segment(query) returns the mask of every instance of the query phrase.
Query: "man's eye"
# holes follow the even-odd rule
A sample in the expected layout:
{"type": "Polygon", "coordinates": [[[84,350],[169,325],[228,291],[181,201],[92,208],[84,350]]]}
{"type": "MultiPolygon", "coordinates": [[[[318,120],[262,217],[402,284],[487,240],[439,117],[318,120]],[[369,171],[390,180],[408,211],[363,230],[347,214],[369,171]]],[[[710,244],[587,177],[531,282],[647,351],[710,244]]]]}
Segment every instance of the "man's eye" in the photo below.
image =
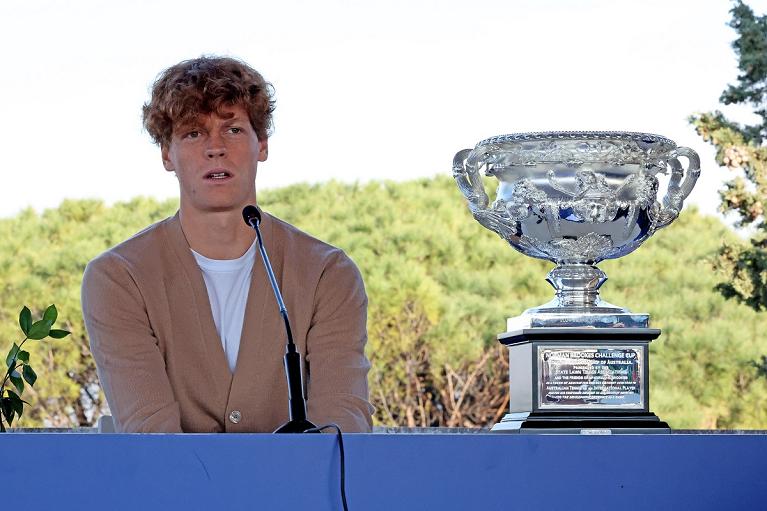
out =
{"type": "Polygon", "coordinates": [[[230,127],[229,131],[234,134],[238,134],[242,132],[242,129],[239,127],[230,127]]]}
{"type": "Polygon", "coordinates": [[[187,132],[188,133],[184,136],[187,138],[195,138],[199,137],[200,133],[199,131],[194,130],[187,132]]]}

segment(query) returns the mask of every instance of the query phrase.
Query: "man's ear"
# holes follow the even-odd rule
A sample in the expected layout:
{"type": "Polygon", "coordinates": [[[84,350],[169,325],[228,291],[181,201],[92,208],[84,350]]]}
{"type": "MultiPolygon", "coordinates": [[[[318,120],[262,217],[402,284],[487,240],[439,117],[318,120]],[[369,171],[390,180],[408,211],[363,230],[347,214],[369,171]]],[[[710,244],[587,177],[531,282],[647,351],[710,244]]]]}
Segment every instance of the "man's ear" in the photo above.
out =
{"type": "Polygon", "coordinates": [[[260,148],[259,152],[258,161],[263,162],[267,160],[268,156],[268,139],[266,139],[262,141],[259,141],[260,148]]]}
{"type": "Polygon", "coordinates": [[[169,157],[169,149],[167,145],[161,145],[161,153],[163,165],[166,171],[172,172],[176,170],[172,162],[169,157]]]}

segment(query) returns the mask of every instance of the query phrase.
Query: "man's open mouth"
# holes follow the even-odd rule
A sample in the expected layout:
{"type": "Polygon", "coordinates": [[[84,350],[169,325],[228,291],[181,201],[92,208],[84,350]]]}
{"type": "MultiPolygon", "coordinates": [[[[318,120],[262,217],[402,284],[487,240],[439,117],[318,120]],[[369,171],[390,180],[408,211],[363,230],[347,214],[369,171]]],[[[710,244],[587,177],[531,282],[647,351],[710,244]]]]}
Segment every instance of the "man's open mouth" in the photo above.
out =
{"type": "Polygon", "coordinates": [[[208,172],[204,177],[206,178],[204,179],[218,180],[225,179],[231,177],[230,173],[226,171],[211,171],[213,172],[208,172]]]}

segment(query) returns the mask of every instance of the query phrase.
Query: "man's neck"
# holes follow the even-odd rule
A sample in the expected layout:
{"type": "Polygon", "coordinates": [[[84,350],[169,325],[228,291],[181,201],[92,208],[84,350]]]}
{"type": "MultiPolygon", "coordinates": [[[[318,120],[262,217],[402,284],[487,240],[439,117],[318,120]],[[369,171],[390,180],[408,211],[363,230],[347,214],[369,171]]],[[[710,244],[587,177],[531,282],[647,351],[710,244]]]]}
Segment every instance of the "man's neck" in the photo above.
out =
{"type": "Polygon", "coordinates": [[[210,259],[235,259],[243,255],[251,246],[255,238],[255,232],[245,224],[239,211],[212,212],[185,212],[182,206],[180,213],[181,226],[187,240],[194,251],[210,259]]]}

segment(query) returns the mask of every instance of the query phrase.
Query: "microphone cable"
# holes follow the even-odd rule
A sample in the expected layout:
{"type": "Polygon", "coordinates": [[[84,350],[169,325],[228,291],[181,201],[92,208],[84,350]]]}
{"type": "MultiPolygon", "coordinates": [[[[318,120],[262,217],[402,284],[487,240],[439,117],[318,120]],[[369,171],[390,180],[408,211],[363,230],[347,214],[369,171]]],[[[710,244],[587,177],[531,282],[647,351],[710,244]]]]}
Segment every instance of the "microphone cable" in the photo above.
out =
{"type": "Polygon", "coordinates": [[[343,509],[344,511],[348,511],[348,506],[346,497],[345,468],[345,455],[341,428],[335,423],[329,424],[309,429],[304,432],[308,433],[321,432],[322,430],[329,429],[335,429],[337,433],[336,435],[338,440],[340,459],[340,487],[343,509]]]}

